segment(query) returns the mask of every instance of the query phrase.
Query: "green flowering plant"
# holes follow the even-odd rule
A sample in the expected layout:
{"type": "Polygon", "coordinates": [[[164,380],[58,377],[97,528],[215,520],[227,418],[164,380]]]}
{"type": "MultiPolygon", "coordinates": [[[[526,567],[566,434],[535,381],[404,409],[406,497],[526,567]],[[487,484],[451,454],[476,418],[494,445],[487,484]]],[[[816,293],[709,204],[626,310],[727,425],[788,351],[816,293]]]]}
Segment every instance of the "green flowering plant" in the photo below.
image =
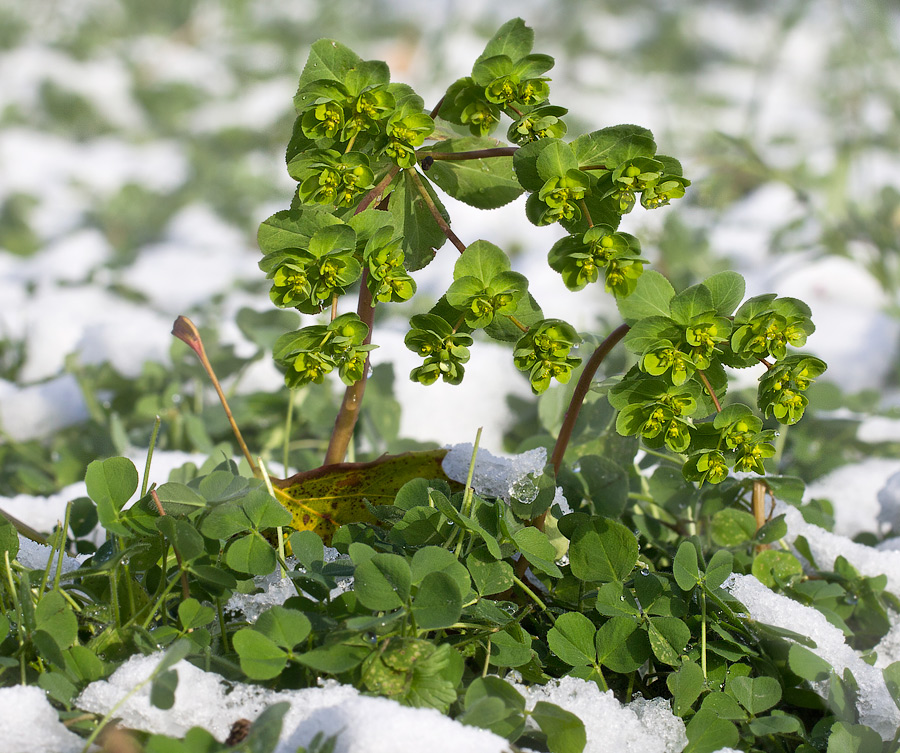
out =
{"type": "Polygon", "coordinates": [[[745,284],[737,273],[723,272],[678,294],[661,274],[649,270],[638,238],[619,229],[622,218],[638,205],[651,211],[683,196],[690,183],[677,159],[660,153],[650,130],[634,125],[605,126],[567,140],[566,108],[551,102],[551,56],[533,52],[534,34],[517,18],[500,27],[466,76],[454,82],[431,111],[409,86],[391,81],[388,68],[382,61],[364,61],[338,42],[325,39],[313,45],[295,97],[297,119],[287,151],[288,172],[298,183],[292,204],[260,226],[261,267],[270,281],[273,304],[309,315],[330,314],[330,324],[311,324],[279,340],[275,357],[290,387],[321,381],[334,370],[348,386],[328,460],[342,460],[365,387],[376,306],[415,299],[415,272],[428,264],[448,239],[459,254],[445,292],[429,311],[412,316],[404,344],[423,360],[409,373],[413,382],[460,384],[477,335],[510,344],[513,360],[536,394],[579,377],[553,463],[557,466],[590,381],[609,349],[622,339],[634,362],[624,375],[602,386],[616,414],[616,431],[679,457],[687,481],[719,483],[732,471],[762,474],[774,452],[775,424],[798,422],[808,404],[804,392],[825,367],[820,360],[788,351],[802,346],[813,329],[809,308],[795,299],[764,295],[742,302],[745,284]],[[586,364],[580,355],[593,340],[560,318],[546,318],[506,252],[486,239],[464,243],[454,231],[439,192],[480,209],[495,209],[526,193],[525,217],[536,226],[560,225],[566,234],[549,247],[547,261],[570,291],[602,291],[613,296],[626,323],[602,341],[586,364]],[[759,386],[756,413],[747,405],[727,404],[727,368],[765,367],[759,386]],[[341,298],[358,289],[355,314],[341,314],[341,298]],[[508,144],[492,137],[506,117],[508,144]]]}

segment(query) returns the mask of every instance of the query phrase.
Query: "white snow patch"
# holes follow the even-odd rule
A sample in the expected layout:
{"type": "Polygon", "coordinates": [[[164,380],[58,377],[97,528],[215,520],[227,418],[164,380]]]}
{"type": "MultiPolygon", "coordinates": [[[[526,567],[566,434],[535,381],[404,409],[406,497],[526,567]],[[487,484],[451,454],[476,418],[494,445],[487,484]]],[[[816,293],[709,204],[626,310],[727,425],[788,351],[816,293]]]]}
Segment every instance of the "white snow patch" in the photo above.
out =
{"type": "Polygon", "coordinates": [[[879,533],[883,505],[880,501],[880,492],[890,477],[900,471],[900,461],[881,458],[869,458],[860,462],[844,465],[811,483],[806,490],[805,498],[825,498],[831,501],[834,507],[835,533],[851,538],[862,532],[879,533]]]}
{"type": "Polygon", "coordinates": [[[76,753],[84,748],[84,740],[66,728],[59,720],[57,712],[49,703],[43,690],[35,686],[19,686],[0,688],[0,708],[4,709],[0,722],[0,747],[4,751],[19,753],[76,753]]]}
{"type": "Polygon", "coordinates": [[[684,722],[672,713],[669,702],[660,698],[650,700],[639,698],[626,705],[621,704],[611,691],[602,692],[595,683],[570,677],[550,681],[546,686],[525,686],[513,684],[516,689],[526,697],[526,706],[530,711],[538,701],[553,703],[581,718],[585,725],[587,743],[584,753],[679,753],[687,743],[684,722]]]}
{"type": "Polygon", "coordinates": [[[61,429],[87,419],[88,411],[78,382],[72,374],[66,375],[38,384],[21,387],[5,380],[0,380],[0,428],[13,440],[21,442],[51,436],[61,429]]]}
{"type": "MultiPolygon", "coordinates": [[[[752,575],[732,574],[723,586],[745,606],[753,620],[796,632],[813,640],[817,647],[809,649],[830,664],[841,675],[846,668],[850,670],[859,686],[858,707],[861,722],[875,729],[886,740],[891,739],[900,724],[900,712],[892,700],[880,670],[865,663],[845,641],[842,631],[829,623],[822,613],[811,607],[805,606],[785,596],[773,592],[752,575]]],[[[824,697],[827,692],[827,683],[813,683],[813,689],[824,697]]]]}
{"type": "MultiPolygon", "coordinates": [[[[409,708],[387,699],[362,696],[352,687],[326,681],[323,687],[277,692],[261,687],[226,682],[223,678],[182,661],[174,666],[179,678],[173,707],[165,712],[149,704],[149,683],[125,701],[115,712],[125,726],[181,737],[192,726],[204,727],[220,740],[226,739],[232,722],[242,718],[254,720],[268,705],[286,700],[292,705],[285,717],[277,753],[293,753],[300,746],[307,746],[316,733],[323,732],[326,737],[337,734],[335,753],[418,753],[424,749],[434,753],[502,753],[507,747],[506,741],[488,731],[462,725],[435,710],[409,708]]],[[[162,654],[130,657],[108,680],[91,683],[75,702],[79,708],[97,713],[105,713],[147,679],[159,662],[162,654]]]]}

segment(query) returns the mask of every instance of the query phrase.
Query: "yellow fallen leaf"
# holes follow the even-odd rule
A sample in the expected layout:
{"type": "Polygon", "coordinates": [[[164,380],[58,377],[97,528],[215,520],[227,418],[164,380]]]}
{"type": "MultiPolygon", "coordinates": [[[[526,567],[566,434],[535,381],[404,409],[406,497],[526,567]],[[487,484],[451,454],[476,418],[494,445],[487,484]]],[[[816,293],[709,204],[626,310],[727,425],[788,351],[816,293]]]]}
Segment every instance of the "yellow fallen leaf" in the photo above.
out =
{"type": "Polygon", "coordinates": [[[352,522],[376,522],[362,500],[374,505],[392,504],[398,490],[407,482],[417,478],[449,480],[443,471],[441,464],[447,450],[442,449],[383,456],[371,462],[333,464],[298,473],[288,479],[272,479],[276,498],[293,515],[292,527],[298,531],[313,530],[328,544],[337,527],[352,522]]]}

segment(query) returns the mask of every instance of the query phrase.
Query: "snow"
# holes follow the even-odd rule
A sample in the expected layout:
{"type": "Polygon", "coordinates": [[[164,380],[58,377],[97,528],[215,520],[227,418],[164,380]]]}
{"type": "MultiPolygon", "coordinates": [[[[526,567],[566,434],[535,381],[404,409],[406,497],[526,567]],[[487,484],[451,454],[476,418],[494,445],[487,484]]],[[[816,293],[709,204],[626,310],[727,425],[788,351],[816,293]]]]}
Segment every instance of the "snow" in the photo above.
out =
{"type": "Polygon", "coordinates": [[[4,753],[76,753],[82,750],[84,741],[64,726],[59,720],[57,712],[50,704],[42,690],[35,686],[0,687],[0,708],[4,709],[0,722],[0,750],[4,753]]]}
{"type": "MultiPolygon", "coordinates": [[[[472,483],[476,494],[501,498],[507,501],[513,496],[524,502],[530,502],[538,492],[533,480],[542,474],[546,463],[547,455],[545,448],[539,448],[508,458],[497,457],[487,450],[479,447],[476,457],[472,483]]],[[[448,477],[461,483],[466,483],[474,449],[473,443],[464,443],[451,446],[442,463],[443,470],[448,477]]]]}
{"type": "Polygon", "coordinates": [[[569,677],[550,681],[546,686],[525,686],[514,683],[514,687],[526,697],[526,708],[530,710],[540,701],[553,703],[578,716],[584,723],[588,742],[584,753],[679,753],[687,743],[684,722],[672,714],[668,701],[659,698],[650,700],[639,697],[627,705],[620,704],[611,691],[601,691],[595,683],[569,677]]]}
{"type": "MultiPolygon", "coordinates": [[[[900,724],[900,712],[891,698],[880,670],[867,664],[845,641],[842,631],[829,623],[822,613],[811,607],[805,606],[783,595],[773,592],[752,575],[732,574],[723,586],[746,607],[748,614],[753,620],[796,632],[814,641],[816,646],[810,650],[832,665],[838,674],[849,668],[859,686],[858,709],[861,722],[872,727],[886,740],[891,739],[900,724]]],[[[814,684],[814,690],[827,698],[827,683],[814,684]]],[[[790,526],[797,521],[788,521],[790,526]]]]}
{"type": "Polygon", "coordinates": [[[882,489],[891,477],[900,471],[900,460],[874,457],[842,466],[809,484],[804,495],[806,499],[825,498],[831,501],[834,509],[835,533],[851,538],[862,532],[879,532],[883,521],[882,489]]]}
{"type": "MultiPolygon", "coordinates": [[[[462,750],[478,753],[500,753],[507,750],[507,742],[488,731],[462,725],[434,710],[405,707],[389,699],[365,697],[353,688],[328,681],[322,687],[278,692],[257,686],[232,683],[181,660],[174,668],[180,677],[173,707],[165,712],[149,705],[149,683],[142,686],[159,662],[162,654],[128,659],[108,680],[91,683],[76,701],[78,707],[102,715],[118,704],[116,714],[125,726],[179,736],[195,725],[204,727],[220,740],[224,740],[233,722],[240,718],[253,719],[266,707],[279,701],[288,701],[292,708],[286,714],[277,753],[293,753],[298,745],[307,745],[318,731],[327,736],[338,734],[335,753],[418,753],[422,750],[452,753],[462,750]]],[[[618,703],[611,691],[601,692],[594,683],[572,678],[564,678],[542,687],[513,686],[526,697],[526,707],[532,709],[539,700],[554,703],[582,718],[585,724],[588,741],[585,753],[680,753],[687,741],[683,722],[672,714],[667,701],[660,699],[646,700],[640,697],[628,705],[618,703]]]]}

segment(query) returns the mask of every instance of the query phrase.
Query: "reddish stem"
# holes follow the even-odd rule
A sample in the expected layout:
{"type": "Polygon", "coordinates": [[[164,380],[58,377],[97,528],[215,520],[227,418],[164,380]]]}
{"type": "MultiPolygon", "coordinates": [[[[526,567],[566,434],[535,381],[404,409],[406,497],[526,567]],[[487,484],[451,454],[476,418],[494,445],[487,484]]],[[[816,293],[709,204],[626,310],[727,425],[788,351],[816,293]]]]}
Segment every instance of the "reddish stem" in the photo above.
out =
{"type": "Polygon", "coordinates": [[[717,412],[722,412],[722,407],[706,375],[702,370],[698,370],[697,372],[713,402],[717,412]]]}
{"type": "Polygon", "coordinates": [[[427,191],[416,170],[410,169],[408,172],[417,189],[435,221],[445,235],[462,255],[467,246],[458,238],[444,218],[440,213],[427,191]]]}
{"type": "MultiPolygon", "coordinates": [[[[558,475],[566,449],[569,443],[577,418],[594,376],[600,365],[615,345],[621,341],[629,330],[630,326],[626,324],[622,324],[606,337],[596,349],[586,364],[577,383],[565,415],[550,461],[554,468],[554,473],[558,475]]],[[[542,528],[543,516],[541,516],[539,528],[542,528]]]]}
{"type": "Polygon", "coordinates": [[[417,155],[420,161],[428,157],[436,161],[440,160],[449,161],[461,161],[510,156],[514,155],[519,148],[515,146],[509,146],[507,147],[500,147],[458,152],[444,152],[436,151],[418,152],[417,155]]]}

